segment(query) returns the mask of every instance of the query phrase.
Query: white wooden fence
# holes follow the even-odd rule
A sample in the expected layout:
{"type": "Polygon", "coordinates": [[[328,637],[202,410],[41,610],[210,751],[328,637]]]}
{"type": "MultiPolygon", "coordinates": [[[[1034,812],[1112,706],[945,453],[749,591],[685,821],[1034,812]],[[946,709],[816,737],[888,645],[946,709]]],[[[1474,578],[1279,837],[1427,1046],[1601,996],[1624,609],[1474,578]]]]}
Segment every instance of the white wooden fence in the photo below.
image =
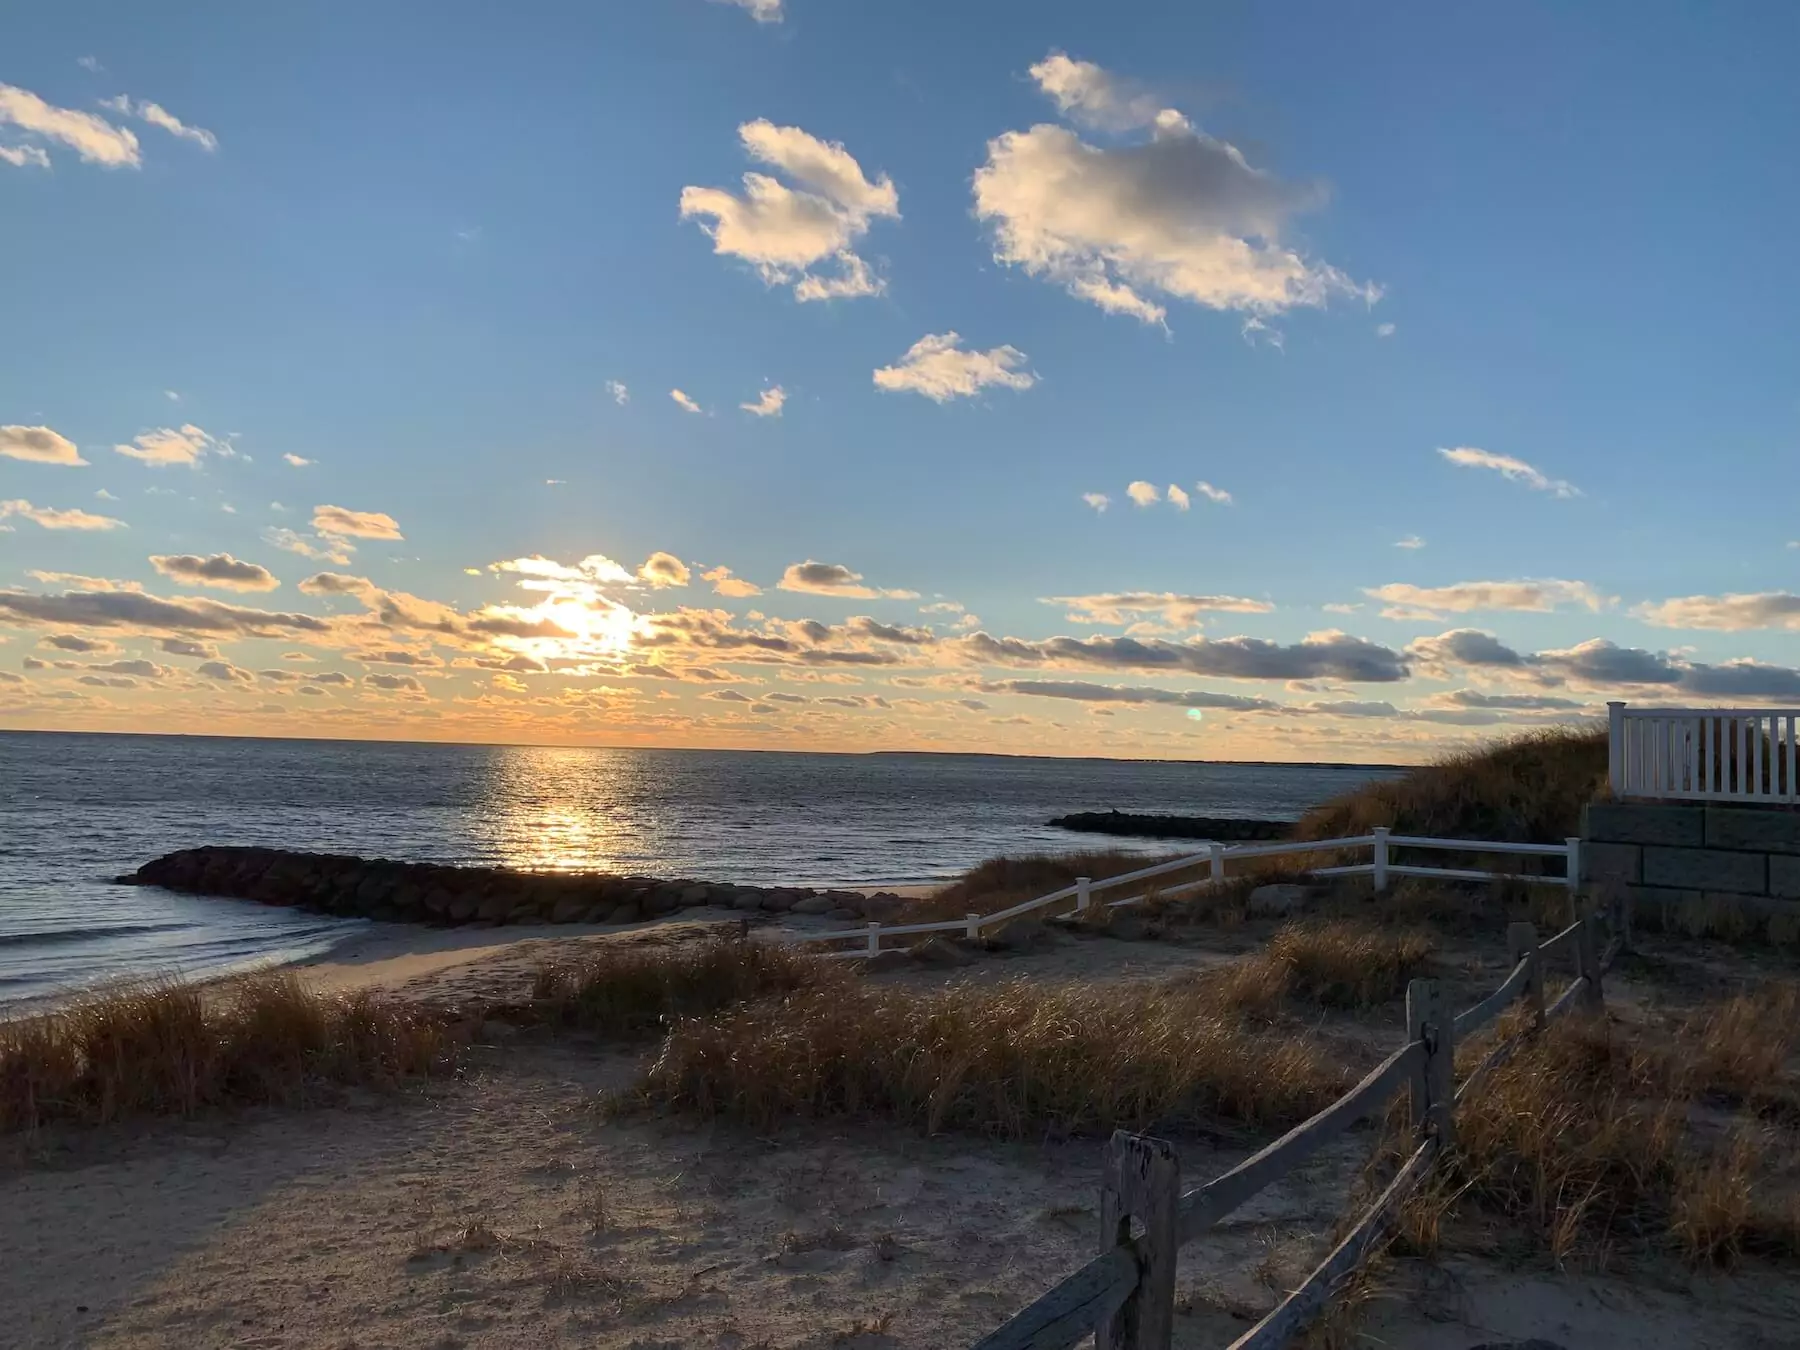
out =
{"type": "Polygon", "coordinates": [[[1570,837],[1560,844],[1536,844],[1394,835],[1387,827],[1376,827],[1370,834],[1339,839],[1226,845],[1214,842],[1199,852],[1099,881],[1082,877],[1073,885],[987,915],[970,913],[960,920],[894,925],[871,922],[860,928],[795,935],[788,940],[799,943],[857,941],[856,947],[823,955],[861,959],[880,953],[882,939],[950,931],[977,940],[985,929],[1051,906],[1068,905],[1071,912],[1081,913],[1097,902],[1117,909],[1142,903],[1152,894],[1169,899],[1194,893],[1226,880],[1228,860],[1293,857],[1371,849],[1371,862],[1307,869],[1314,876],[1368,875],[1378,893],[1386,890],[1392,877],[1425,877],[1465,881],[1487,881],[1511,877],[1543,884],[1576,887],[1580,873],[1580,838],[1570,837]],[[1561,875],[1520,874],[1396,863],[1392,851],[1400,848],[1480,855],[1517,855],[1562,858],[1566,867],[1561,875]],[[1205,866],[1205,877],[1114,899],[1100,894],[1205,866]]]}
{"type": "Polygon", "coordinates": [[[1613,797],[1768,803],[1800,803],[1800,751],[1797,747],[1800,709],[1728,709],[1632,708],[1621,701],[1609,705],[1609,776],[1613,797]]]}
{"type": "Polygon", "coordinates": [[[1598,1014],[1603,1008],[1602,976],[1630,940],[1630,910],[1621,899],[1604,915],[1588,914],[1540,946],[1532,924],[1512,924],[1507,932],[1514,968],[1495,991],[1465,1011],[1451,1016],[1435,980],[1414,979],[1407,989],[1407,1040],[1345,1095],[1240,1164],[1192,1191],[1181,1192],[1178,1160],[1168,1143],[1119,1131],[1112,1137],[1102,1185],[1100,1253],[977,1343],[973,1350],[1064,1350],[1092,1333],[1096,1350],[1168,1350],[1171,1342],[1176,1264],[1180,1246],[1196,1239],[1361,1120],[1381,1115],[1399,1091],[1409,1092],[1415,1147],[1387,1186],[1307,1279],[1256,1325],[1232,1342],[1229,1350],[1280,1350],[1315,1319],[1370,1250],[1386,1237],[1400,1204],[1429,1176],[1442,1150],[1454,1144],[1455,1110],[1485,1078],[1553,1019],[1575,1008],[1598,1014]],[[1517,1001],[1533,1011],[1525,1030],[1497,1045],[1455,1085],[1455,1045],[1492,1024],[1517,1001]],[[1546,967],[1564,954],[1573,966],[1571,984],[1546,1006],[1546,967]]]}

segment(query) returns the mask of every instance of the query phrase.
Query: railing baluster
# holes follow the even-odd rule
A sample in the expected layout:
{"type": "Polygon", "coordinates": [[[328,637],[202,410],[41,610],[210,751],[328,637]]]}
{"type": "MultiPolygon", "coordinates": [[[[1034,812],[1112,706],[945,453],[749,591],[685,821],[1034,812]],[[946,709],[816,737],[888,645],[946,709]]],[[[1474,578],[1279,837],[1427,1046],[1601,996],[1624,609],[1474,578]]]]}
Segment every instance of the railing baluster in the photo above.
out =
{"type": "Polygon", "coordinates": [[[1703,760],[1704,780],[1701,786],[1701,796],[1706,797],[1713,795],[1715,788],[1714,761],[1715,755],[1714,718],[1703,714],[1701,721],[1703,744],[1703,760]]]}
{"type": "Polygon", "coordinates": [[[1797,753],[1796,734],[1800,727],[1800,720],[1790,713],[1787,718],[1787,793],[1789,802],[1800,803],[1800,779],[1796,776],[1800,769],[1800,753],[1797,753]]]}

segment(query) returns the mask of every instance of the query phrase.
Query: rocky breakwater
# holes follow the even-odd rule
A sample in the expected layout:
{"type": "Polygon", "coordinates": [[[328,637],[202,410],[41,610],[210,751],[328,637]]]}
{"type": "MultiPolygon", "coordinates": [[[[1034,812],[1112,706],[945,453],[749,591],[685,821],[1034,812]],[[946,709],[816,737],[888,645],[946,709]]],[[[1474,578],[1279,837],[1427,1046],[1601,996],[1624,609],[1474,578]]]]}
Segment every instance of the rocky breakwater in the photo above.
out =
{"type": "Polygon", "coordinates": [[[118,879],[121,884],[157,886],[186,893],[242,899],[339,916],[434,925],[580,923],[626,924],[661,918],[685,909],[725,907],[751,914],[796,912],[849,922],[890,921],[902,915],[907,903],[895,895],[790,887],[753,887],[688,880],[590,873],[534,872],[500,868],[440,865],[241,846],[213,846],[171,852],[118,879]]]}

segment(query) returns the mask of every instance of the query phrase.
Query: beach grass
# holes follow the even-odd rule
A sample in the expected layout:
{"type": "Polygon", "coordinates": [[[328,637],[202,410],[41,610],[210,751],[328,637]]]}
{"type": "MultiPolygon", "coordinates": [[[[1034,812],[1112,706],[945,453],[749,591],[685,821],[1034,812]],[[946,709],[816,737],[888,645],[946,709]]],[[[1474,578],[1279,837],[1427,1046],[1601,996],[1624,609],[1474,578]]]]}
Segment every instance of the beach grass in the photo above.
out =
{"type": "Polygon", "coordinates": [[[348,1085],[379,1087],[450,1070],[455,1060],[456,1038],[443,1018],[411,1004],[367,992],[339,995],[310,991],[292,974],[249,976],[205,987],[174,982],[151,982],[82,996],[45,1014],[0,1023],[0,1131],[30,1131],[53,1123],[100,1124],[138,1115],[189,1116],[208,1108],[254,1104],[309,1105],[348,1085]]]}

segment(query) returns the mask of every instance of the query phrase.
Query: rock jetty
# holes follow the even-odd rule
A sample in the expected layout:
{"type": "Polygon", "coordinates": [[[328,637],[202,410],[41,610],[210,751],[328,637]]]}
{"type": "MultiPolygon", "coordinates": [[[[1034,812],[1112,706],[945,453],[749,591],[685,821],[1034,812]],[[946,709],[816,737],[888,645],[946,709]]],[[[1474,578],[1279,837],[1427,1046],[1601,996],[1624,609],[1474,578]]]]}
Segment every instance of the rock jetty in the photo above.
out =
{"type": "Polygon", "coordinates": [[[414,863],[244,846],[211,846],[172,852],[116,879],[122,884],[156,886],[187,893],[234,898],[340,916],[444,926],[468,924],[634,923],[706,906],[753,912],[813,914],[844,921],[892,921],[907,905],[898,895],[791,887],[753,887],[688,880],[592,873],[536,872],[498,868],[414,863]]]}
{"type": "Polygon", "coordinates": [[[1050,819],[1048,825],[1076,831],[1126,836],[1216,840],[1226,842],[1286,840],[1293,830],[1293,822],[1247,819],[1124,813],[1114,810],[1103,812],[1081,812],[1050,819]]]}

